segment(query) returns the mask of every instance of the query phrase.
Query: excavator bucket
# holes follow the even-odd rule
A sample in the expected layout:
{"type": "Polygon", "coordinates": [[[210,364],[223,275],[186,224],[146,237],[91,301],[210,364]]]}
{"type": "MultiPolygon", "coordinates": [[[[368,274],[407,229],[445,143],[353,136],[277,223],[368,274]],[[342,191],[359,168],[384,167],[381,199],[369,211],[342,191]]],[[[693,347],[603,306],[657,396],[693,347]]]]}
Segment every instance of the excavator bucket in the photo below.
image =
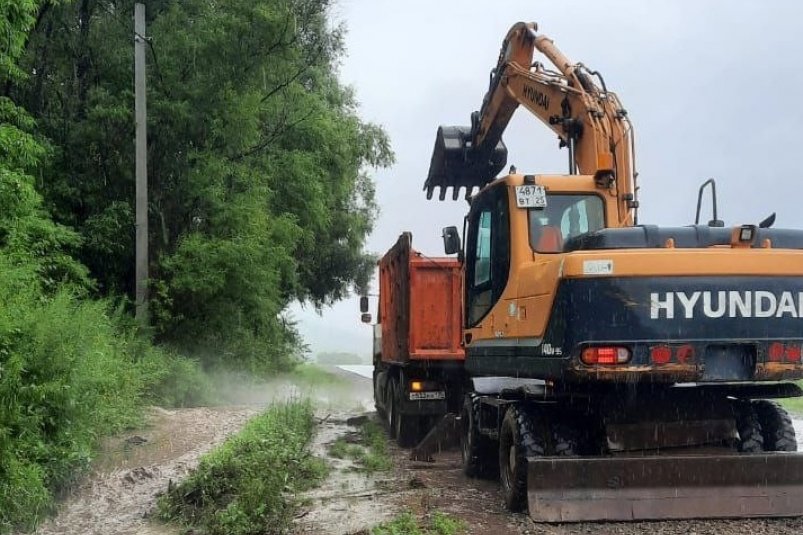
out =
{"type": "Polygon", "coordinates": [[[530,515],[534,520],[544,522],[619,521],[697,518],[772,517],[803,516],[803,454],[796,453],[728,454],[719,455],[664,455],[633,457],[528,458],[528,502],[530,515]]]}
{"type": "Polygon", "coordinates": [[[445,200],[447,188],[453,187],[452,199],[457,200],[460,188],[466,188],[466,198],[470,195],[474,187],[481,187],[493,180],[504,167],[507,160],[507,148],[501,140],[490,154],[480,154],[472,149],[470,139],[470,127],[441,126],[438,129],[427,179],[424,186],[428,199],[432,198],[435,188],[440,188],[439,200],[445,200]]]}

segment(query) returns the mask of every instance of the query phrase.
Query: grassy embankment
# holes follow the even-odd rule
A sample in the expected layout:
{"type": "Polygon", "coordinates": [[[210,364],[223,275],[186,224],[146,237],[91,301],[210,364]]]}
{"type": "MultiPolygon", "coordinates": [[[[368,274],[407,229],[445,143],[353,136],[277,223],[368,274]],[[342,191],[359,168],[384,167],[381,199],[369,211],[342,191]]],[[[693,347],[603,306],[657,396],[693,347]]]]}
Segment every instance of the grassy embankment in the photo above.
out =
{"type": "MultiPolygon", "coordinates": [[[[789,398],[780,400],[782,406],[794,416],[803,417],[803,397],[799,397],[797,398],[789,398]]],[[[803,381],[798,383],[803,389],[803,381]]]]}
{"type": "Polygon", "coordinates": [[[354,437],[340,437],[331,445],[329,452],[332,457],[343,459],[351,459],[355,461],[359,470],[369,473],[391,469],[392,462],[387,449],[387,435],[380,425],[372,421],[366,421],[359,427],[359,433],[354,437]]]}
{"type": "Polygon", "coordinates": [[[465,533],[467,528],[464,522],[441,512],[435,512],[424,521],[418,521],[410,512],[406,512],[399,515],[392,520],[384,523],[377,526],[371,531],[371,535],[456,535],[465,533]]]}
{"type": "Polygon", "coordinates": [[[284,533],[290,526],[295,512],[300,503],[295,494],[313,486],[325,477],[327,470],[325,463],[312,455],[308,448],[314,429],[313,411],[310,403],[296,401],[274,405],[248,423],[242,431],[202,459],[195,472],[160,498],[159,513],[163,520],[177,522],[210,535],[246,535],[268,533],[284,533]]]}
{"type": "Polygon", "coordinates": [[[143,405],[156,403],[173,406],[205,402],[209,382],[196,362],[158,348],[136,336],[120,315],[113,314],[107,302],[79,300],[66,291],[45,299],[30,282],[31,274],[21,268],[5,265],[0,281],[0,393],[0,532],[30,529],[53,510],[56,497],[86,469],[102,437],[134,425],[140,420],[143,405]]]}

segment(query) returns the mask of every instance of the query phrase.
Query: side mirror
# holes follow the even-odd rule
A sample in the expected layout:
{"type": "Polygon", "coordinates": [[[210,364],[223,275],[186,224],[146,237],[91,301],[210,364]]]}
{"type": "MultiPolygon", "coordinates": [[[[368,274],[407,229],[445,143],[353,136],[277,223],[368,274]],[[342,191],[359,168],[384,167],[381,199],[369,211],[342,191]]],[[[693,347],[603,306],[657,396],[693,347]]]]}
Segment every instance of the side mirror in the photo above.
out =
{"type": "Polygon", "coordinates": [[[369,300],[367,296],[361,296],[360,299],[359,304],[360,308],[360,312],[364,314],[368,312],[369,310],[369,300]]]}
{"type": "Polygon", "coordinates": [[[443,237],[445,254],[449,255],[453,254],[460,253],[461,249],[461,243],[457,228],[454,226],[444,227],[442,237],[443,237]]]}
{"type": "Polygon", "coordinates": [[[372,321],[372,315],[369,313],[363,313],[361,316],[361,322],[363,323],[370,324],[372,321]]]}

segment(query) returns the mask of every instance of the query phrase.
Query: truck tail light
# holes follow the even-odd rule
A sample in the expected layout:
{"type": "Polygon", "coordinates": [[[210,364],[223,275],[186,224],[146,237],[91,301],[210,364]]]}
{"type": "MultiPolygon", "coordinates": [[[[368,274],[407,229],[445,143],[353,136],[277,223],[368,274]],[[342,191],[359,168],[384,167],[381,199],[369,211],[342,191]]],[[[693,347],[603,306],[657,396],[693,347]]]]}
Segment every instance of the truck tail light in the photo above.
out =
{"type": "Polygon", "coordinates": [[[627,347],[611,346],[602,346],[600,347],[589,347],[584,349],[581,356],[581,360],[586,364],[613,365],[627,363],[631,357],[630,351],[627,347]]]}

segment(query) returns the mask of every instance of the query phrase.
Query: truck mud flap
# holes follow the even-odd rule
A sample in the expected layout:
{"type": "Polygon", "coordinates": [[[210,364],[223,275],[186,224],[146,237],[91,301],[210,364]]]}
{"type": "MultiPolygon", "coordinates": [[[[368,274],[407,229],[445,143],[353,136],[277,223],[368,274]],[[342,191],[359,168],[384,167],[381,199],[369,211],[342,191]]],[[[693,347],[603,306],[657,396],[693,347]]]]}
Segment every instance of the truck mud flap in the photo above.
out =
{"type": "Polygon", "coordinates": [[[781,517],[803,516],[803,453],[730,454],[712,455],[664,455],[633,457],[528,458],[528,501],[530,516],[537,522],[619,521],[693,518],[781,517]]]}
{"type": "Polygon", "coordinates": [[[459,445],[459,436],[460,430],[457,419],[455,414],[449,413],[441,418],[437,423],[411,452],[410,459],[416,461],[434,462],[433,454],[437,452],[452,448],[459,445]]]}

